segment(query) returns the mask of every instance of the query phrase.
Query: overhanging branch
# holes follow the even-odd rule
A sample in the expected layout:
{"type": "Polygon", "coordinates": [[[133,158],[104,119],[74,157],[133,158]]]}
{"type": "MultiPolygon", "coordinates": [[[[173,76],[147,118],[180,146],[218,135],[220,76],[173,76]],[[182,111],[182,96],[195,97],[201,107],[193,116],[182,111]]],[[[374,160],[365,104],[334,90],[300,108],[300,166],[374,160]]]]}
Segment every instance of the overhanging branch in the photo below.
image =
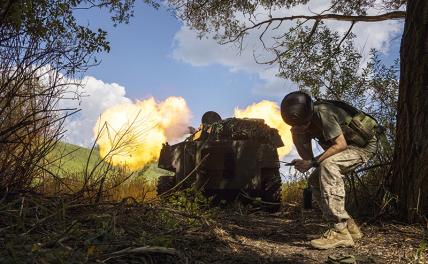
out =
{"type": "Polygon", "coordinates": [[[403,19],[405,18],[406,12],[404,11],[395,11],[378,15],[370,16],[354,16],[350,15],[330,14],[324,14],[308,16],[308,15],[287,16],[283,17],[278,17],[265,20],[245,29],[247,31],[258,27],[264,24],[269,23],[276,22],[280,22],[288,20],[304,19],[311,20],[333,20],[353,22],[376,22],[388,20],[403,19]]]}

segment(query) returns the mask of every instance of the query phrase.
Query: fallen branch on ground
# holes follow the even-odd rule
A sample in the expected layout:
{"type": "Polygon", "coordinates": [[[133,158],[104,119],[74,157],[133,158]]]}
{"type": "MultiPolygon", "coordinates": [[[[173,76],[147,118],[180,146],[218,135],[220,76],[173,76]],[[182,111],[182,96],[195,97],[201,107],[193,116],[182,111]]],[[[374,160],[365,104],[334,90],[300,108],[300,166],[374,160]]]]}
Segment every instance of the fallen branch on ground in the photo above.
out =
{"type": "Polygon", "coordinates": [[[145,247],[131,248],[126,248],[106,255],[109,256],[114,256],[132,254],[163,254],[174,255],[178,255],[178,251],[176,249],[172,248],[161,247],[155,246],[143,246],[145,247]]]}

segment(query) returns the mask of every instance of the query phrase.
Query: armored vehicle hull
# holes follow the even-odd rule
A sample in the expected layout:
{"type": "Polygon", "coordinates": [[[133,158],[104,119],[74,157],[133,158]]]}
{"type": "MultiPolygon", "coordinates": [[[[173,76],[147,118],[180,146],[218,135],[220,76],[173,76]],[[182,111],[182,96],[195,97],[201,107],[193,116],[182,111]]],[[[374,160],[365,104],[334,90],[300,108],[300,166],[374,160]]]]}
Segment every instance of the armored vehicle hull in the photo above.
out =
{"type": "Polygon", "coordinates": [[[203,192],[206,196],[210,196],[217,200],[233,200],[239,197],[246,199],[260,198],[265,207],[274,210],[279,209],[281,186],[277,148],[283,145],[277,131],[264,124],[263,120],[253,119],[242,119],[232,118],[215,123],[202,133],[202,137],[195,139],[191,137],[184,141],[174,145],[163,144],[159,160],[158,167],[174,172],[174,176],[161,176],[157,186],[158,194],[183,189],[190,187],[203,192]]]}

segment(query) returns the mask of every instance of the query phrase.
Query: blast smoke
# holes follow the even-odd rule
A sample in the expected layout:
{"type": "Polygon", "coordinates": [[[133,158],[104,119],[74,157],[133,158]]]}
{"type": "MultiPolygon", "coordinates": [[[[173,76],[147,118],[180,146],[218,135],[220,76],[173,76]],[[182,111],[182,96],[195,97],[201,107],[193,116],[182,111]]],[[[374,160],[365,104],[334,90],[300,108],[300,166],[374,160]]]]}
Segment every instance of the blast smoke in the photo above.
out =
{"type": "Polygon", "coordinates": [[[264,119],[266,124],[271,127],[277,129],[284,143],[284,147],[279,148],[278,153],[281,158],[291,152],[292,146],[292,139],[290,130],[290,126],[284,123],[281,116],[279,106],[274,102],[264,100],[260,102],[252,104],[244,109],[235,108],[234,115],[238,118],[255,118],[264,119]]]}
{"type": "Polygon", "coordinates": [[[131,170],[137,170],[142,168],[148,163],[157,160],[163,143],[181,138],[187,133],[191,115],[190,111],[184,99],[180,97],[169,97],[164,101],[158,102],[153,98],[133,103],[123,103],[110,108],[103,112],[96,124],[94,128],[94,132],[100,152],[100,156],[104,158],[113,165],[125,166],[131,170]]]}

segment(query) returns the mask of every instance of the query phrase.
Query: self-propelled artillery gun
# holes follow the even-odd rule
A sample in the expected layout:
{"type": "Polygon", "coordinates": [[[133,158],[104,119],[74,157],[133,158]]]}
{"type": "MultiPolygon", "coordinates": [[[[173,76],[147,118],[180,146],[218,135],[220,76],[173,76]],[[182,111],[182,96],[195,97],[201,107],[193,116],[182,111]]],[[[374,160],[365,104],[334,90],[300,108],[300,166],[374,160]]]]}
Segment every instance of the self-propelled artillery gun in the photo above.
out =
{"type": "Polygon", "coordinates": [[[250,200],[254,199],[261,202],[266,209],[273,212],[279,208],[281,193],[281,179],[279,170],[280,164],[277,149],[284,145],[282,140],[277,130],[266,125],[263,119],[229,118],[205,126],[182,142],[172,145],[165,143],[161,151],[157,167],[173,172],[174,176],[161,176],[158,181],[157,189],[158,195],[160,195],[187,188],[193,188],[218,201],[222,200],[229,201],[236,199],[250,200]]]}

